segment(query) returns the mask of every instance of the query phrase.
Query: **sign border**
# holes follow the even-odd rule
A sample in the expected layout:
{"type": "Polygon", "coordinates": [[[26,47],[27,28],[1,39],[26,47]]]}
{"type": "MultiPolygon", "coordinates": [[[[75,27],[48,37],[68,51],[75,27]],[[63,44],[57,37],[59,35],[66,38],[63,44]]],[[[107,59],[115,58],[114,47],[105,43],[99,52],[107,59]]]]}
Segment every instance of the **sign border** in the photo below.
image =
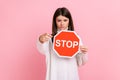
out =
{"type": "Polygon", "coordinates": [[[80,52],[80,38],[75,31],[71,31],[67,30],[68,31],[64,30],[61,30],[61,31],[57,33],[54,37],[53,46],[53,51],[55,51],[55,52],[59,57],[66,58],[72,58],[80,52]],[[59,53],[54,49],[55,37],[61,33],[62,32],[71,32],[75,33],[75,34],[79,39],[78,51],[72,56],[71,57],[69,56],[63,56],[59,55],[59,53]]]}

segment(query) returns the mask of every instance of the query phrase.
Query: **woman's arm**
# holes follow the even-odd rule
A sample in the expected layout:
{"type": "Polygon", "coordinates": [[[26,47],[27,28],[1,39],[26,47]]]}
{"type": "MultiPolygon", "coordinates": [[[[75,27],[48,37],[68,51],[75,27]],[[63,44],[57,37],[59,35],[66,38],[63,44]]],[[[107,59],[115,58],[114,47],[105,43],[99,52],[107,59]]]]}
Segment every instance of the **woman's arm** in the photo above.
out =
{"type": "Polygon", "coordinates": [[[40,42],[39,37],[37,40],[37,43],[36,43],[38,51],[42,54],[46,55],[49,51],[49,41],[47,41],[43,43],[40,42]]]}
{"type": "Polygon", "coordinates": [[[76,56],[76,58],[78,66],[84,65],[88,60],[88,55],[87,50],[88,50],[83,44],[81,38],[80,41],[80,48],[79,52],[76,56]]]}
{"type": "Polygon", "coordinates": [[[79,66],[84,65],[88,60],[88,56],[86,52],[86,54],[82,53],[78,53],[76,56],[77,64],[79,66]]]}
{"type": "Polygon", "coordinates": [[[45,54],[49,53],[49,41],[52,37],[53,36],[47,33],[40,35],[37,40],[37,48],[40,53],[45,54]]]}

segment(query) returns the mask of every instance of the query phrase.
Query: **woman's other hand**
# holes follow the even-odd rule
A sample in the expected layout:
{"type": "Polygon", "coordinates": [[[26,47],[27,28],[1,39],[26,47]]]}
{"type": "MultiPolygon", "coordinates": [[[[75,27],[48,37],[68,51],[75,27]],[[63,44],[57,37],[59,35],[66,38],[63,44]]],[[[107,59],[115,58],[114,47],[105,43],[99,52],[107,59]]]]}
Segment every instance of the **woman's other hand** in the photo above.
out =
{"type": "Polygon", "coordinates": [[[42,44],[43,43],[47,41],[53,37],[51,34],[45,33],[41,35],[40,34],[39,40],[42,44]]]}

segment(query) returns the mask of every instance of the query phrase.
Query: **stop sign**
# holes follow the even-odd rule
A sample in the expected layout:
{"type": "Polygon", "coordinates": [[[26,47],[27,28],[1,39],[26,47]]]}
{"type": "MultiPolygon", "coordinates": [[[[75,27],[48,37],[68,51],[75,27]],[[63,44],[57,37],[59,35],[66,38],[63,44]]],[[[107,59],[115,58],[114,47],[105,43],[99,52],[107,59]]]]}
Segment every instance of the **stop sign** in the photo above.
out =
{"type": "Polygon", "coordinates": [[[79,36],[77,35],[75,31],[61,31],[54,36],[53,49],[59,57],[64,57],[71,58],[77,54],[79,50],[80,40],[79,36]]]}

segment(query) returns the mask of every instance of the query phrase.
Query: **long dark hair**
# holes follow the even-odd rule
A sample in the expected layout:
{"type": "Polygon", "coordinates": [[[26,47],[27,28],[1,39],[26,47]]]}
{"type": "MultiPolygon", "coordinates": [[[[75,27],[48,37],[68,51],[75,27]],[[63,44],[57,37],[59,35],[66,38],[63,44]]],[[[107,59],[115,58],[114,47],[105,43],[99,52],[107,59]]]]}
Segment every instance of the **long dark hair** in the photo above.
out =
{"type": "Polygon", "coordinates": [[[69,20],[68,30],[74,31],[74,26],[71,14],[69,10],[67,8],[63,7],[62,8],[58,8],[55,12],[53,16],[52,27],[52,37],[53,35],[52,42],[54,37],[57,33],[57,28],[56,21],[56,17],[58,17],[60,15],[67,17],[69,20]]]}

